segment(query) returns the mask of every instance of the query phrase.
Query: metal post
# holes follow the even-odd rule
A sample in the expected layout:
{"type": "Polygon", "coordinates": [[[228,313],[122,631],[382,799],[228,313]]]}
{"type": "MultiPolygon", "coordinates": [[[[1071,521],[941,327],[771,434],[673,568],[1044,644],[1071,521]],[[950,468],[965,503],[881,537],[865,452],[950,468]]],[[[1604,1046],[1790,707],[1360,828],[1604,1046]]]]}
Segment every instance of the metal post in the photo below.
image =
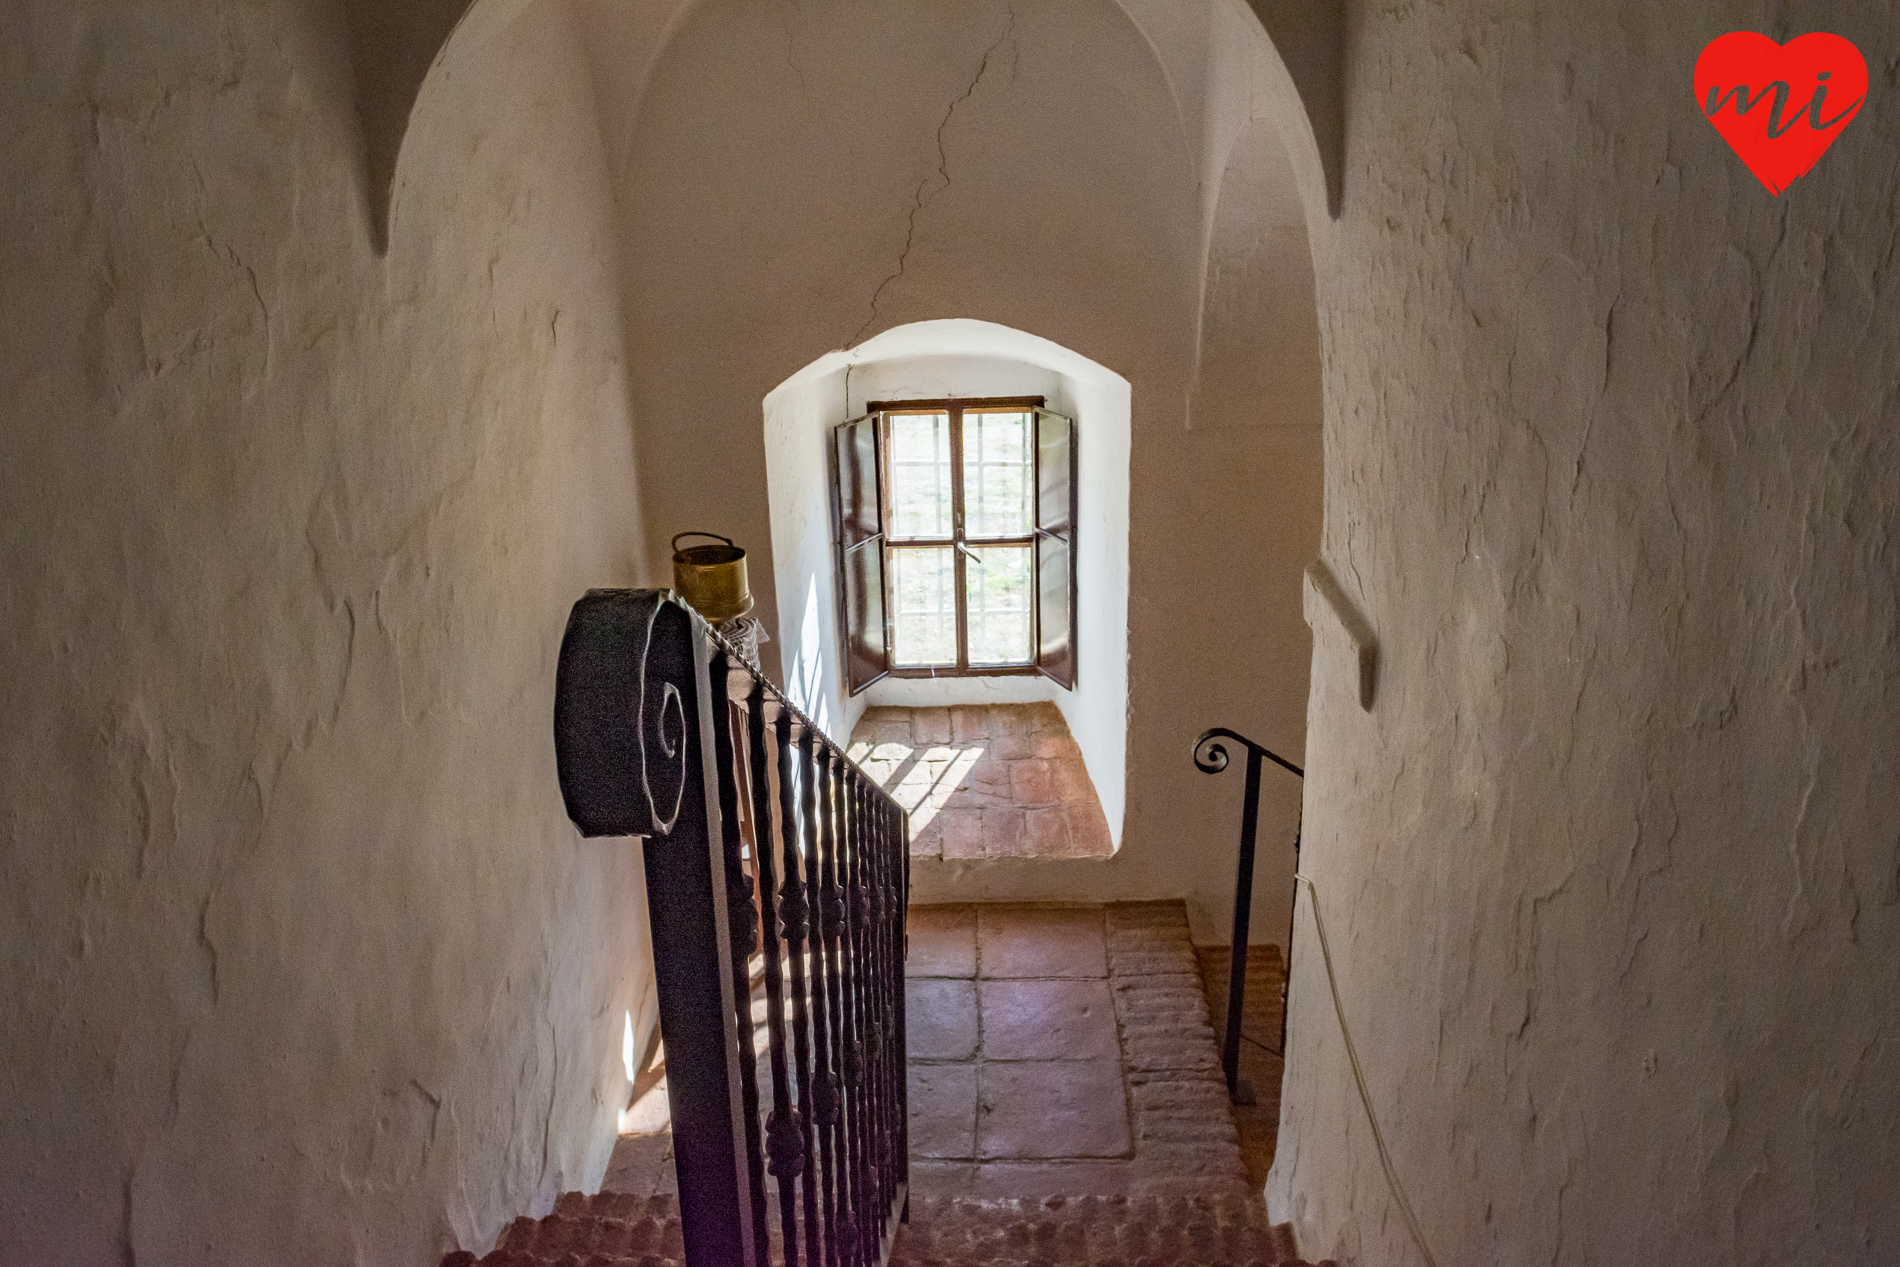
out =
{"type": "Polygon", "coordinates": [[[583,836],[643,837],[661,1027],[665,1040],[685,1260],[694,1267],[767,1267],[765,1175],[776,1178],[785,1267],[858,1267],[887,1258],[907,1190],[902,959],[908,866],[903,810],[697,616],[664,591],[599,591],[576,603],[562,645],[556,683],[555,743],[562,798],[583,836]],[[771,1082],[770,1112],[761,1133],[746,961],[756,933],[763,960],[771,1082]],[[759,910],[756,926],[737,817],[749,808],[759,910]],[[742,699],[746,725],[735,735],[732,713],[742,699]]]}
{"type": "Polygon", "coordinates": [[[1222,1057],[1223,1067],[1231,1101],[1239,1105],[1251,1105],[1256,1101],[1252,1085],[1238,1078],[1239,1049],[1241,1040],[1246,967],[1258,820],[1258,804],[1261,770],[1261,755],[1249,747],[1235,890],[1227,1011],[1222,1057]]]}
{"type": "Polygon", "coordinates": [[[712,651],[704,625],[660,591],[594,591],[574,605],[557,669],[555,731],[558,772],[570,816],[586,835],[642,835],[652,935],[656,949],[655,972],[661,1030],[665,1037],[683,1237],[689,1262],[755,1267],[756,1251],[732,959],[724,847],[709,666],[712,651]]]}
{"type": "MultiPolygon", "coordinates": [[[[1222,1062],[1231,1101],[1240,1106],[1256,1102],[1252,1085],[1237,1076],[1245,992],[1245,978],[1258,822],[1258,807],[1262,762],[1268,759],[1301,778],[1304,770],[1258,744],[1226,728],[1214,728],[1202,733],[1193,747],[1194,764],[1205,773],[1219,773],[1230,763],[1225,746],[1217,740],[1232,739],[1247,747],[1248,760],[1235,891],[1226,1017],[1222,1062]]],[[[1286,959],[1290,978],[1291,946],[1286,959]]],[[[1296,867],[1299,844],[1297,832],[1295,839],[1296,867]]],[[[1283,1018],[1282,1052],[1284,1047],[1284,1022],[1283,1018]]]]}
{"type": "MultiPolygon", "coordinates": [[[[667,1085],[685,1250],[690,1262],[754,1264],[756,1254],[750,1176],[744,1162],[749,1146],[737,1056],[741,1039],[737,1031],[722,846],[715,824],[718,802],[690,788],[671,835],[646,839],[644,859],[652,942],[669,950],[654,957],[660,1028],[666,1042],[667,1085]]],[[[710,771],[712,763],[703,761],[699,735],[691,735],[690,763],[710,771]]]]}

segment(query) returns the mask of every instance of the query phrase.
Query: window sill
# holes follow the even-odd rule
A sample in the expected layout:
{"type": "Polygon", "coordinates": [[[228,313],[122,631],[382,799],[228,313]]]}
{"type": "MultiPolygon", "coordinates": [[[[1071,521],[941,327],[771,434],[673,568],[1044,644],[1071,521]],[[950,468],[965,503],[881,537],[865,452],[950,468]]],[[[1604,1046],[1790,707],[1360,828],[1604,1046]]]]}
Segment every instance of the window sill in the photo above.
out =
{"type": "Polygon", "coordinates": [[[941,680],[1001,677],[1038,676],[1038,671],[1034,665],[1019,665],[976,668],[965,670],[950,668],[892,668],[887,676],[908,679],[941,680]]]}

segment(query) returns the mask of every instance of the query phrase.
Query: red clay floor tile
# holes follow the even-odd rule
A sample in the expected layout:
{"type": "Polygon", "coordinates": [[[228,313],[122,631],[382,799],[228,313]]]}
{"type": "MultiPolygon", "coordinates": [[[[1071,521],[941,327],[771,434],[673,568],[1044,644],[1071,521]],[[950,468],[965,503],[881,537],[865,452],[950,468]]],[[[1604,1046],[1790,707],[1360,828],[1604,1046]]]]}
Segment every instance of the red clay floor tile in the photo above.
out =
{"type": "Polygon", "coordinates": [[[913,814],[912,856],[951,861],[981,858],[1108,857],[1113,853],[1100,803],[1078,747],[1058,709],[1046,702],[1028,705],[963,705],[916,708],[876,707],[867,710],[851,737],[849,752],[878,783],[913,814]]]}
{"type": "Polygon", "coordinates": [[[979,858],[983,856],[982,811],[974,808],[945,808],[940,812],[936,821],[940,826],[942,856],[947,859],[968,858],[979,858]]]}
{"type": "Polygon", "coordinates": [[[977,1130],[977,1156],[981,1159],[1042,1159],[1127,1156],[1132,1146],[1120,1062],[1112,1059],[995,1063],[982,1065],[977,1130]]]}
{"type": "Polygon", "coordinates": [[[1119,1059],[1116,1021],[1111,997],[1106,980],[1069,978],[1048,980],[987,980],[980,983],[982,1026],[981,1051],[986,1060],[1039,1060],[1090,1058],[1119,1059]]]}
{"type": "Polygon", "coordinates": [[[1058,805],[1052,805],[1025,810],[1025,825],[1032,854],[1039,857],[1061,858],[1074,856],[1070,827],[1069,808],[1058,805]]]}
{"type": "Polygon", "coordinates": [[[908,1129],[912,1156],[930,1159],[968,1159],[974,1155],[977,1108],[977,1067],[971,1064],[910,1065],[908,1071],[908,1129]]]}
{"type": "Polygon", "coordinates": [[[1107,966],[1102,908],[1017,907],[987,906],[979,909],[979,975],[988,978],[1066,977],[1106,977],[1107,966]]]}
{"type": "Polygon", "coordinates": [[[906,1025],[909,1057],[914,1060],[965,1060],[975,1056],[978,1043],[977,999],[974,983],[968,980],[924,978],[906,981],[906,1025]]]}
{"type": "Polygon", "coordinates": [[[949,707],[921,707],[913,710],[912,725],[914,740],[918,745],[946,745],[951,741],[952,733],[949,707]]]}
{"type": "Polygon", "coordinates": [[[1051,1197],[1071,1197],[1081,1194],[1099,1197],[1132,1196],[1143,1175],[1129,1159],[1059,1161],[993,1161],[975,1166],[966,1186],[955,1193],[980,1198],[1019,1198],[1033,1201],[1051,1197]]]}
{"type": "Polygon", "coordinates": [[[1029,856],[1028,839],[1023,809],[987,807],[982,812],[984,857],[1018,857],[1029,856]]]}
{"type": "MultiPolygon", "coordinates": [[[[959,1161],[927,1160],[913,1157],[909,1165],[909,1191],[914,1195],[937,1197],[965,1197],[973,1194],[979,1167],[969,1162],[959,1161]]],[[[913,1110],[911,1137],[916,1138],[916,1121],[913,1110]]]]}
{"type": "Polygon", "coordinates": [[[1009,766],[1013,795],[1017,804],[1026,807],[1046,806],[1054,804],[1057,800],[1053,770],[1054,763],[1046,760],[1030,758],[1010,761],[1009,766]]]}
{"type": "Polygon", "coordinates": [[[909,953],[905,968],[907,977],[974,977],[976,970],[976,910],[970,906],[911,906],[908,917],[909,953]]]}

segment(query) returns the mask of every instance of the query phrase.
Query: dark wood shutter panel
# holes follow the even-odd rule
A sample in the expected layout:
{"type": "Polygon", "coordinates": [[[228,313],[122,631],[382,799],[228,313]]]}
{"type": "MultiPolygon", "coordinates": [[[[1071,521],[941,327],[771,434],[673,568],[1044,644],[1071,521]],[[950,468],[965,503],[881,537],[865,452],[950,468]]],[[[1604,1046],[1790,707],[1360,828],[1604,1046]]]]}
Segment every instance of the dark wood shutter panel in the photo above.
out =
{"type": "Polygon", "coordinates": [[[1074,537],[1076,514],[1076,447],[1072,420],[1045,410],[1036,410],[1037,477],[1037,670],[1066,689],[1073,689],[1076,681],[1076,590],[1074,537]]]}
{"type": "Polygon", "coordinates": [[[834,429],[834,511],[838,538],[841,618],[846,692],[855,696],[889,671],[889,650],[884,603],[884,541],[878,464],[877,415],[867,415],[841,424],[834,429]]]}

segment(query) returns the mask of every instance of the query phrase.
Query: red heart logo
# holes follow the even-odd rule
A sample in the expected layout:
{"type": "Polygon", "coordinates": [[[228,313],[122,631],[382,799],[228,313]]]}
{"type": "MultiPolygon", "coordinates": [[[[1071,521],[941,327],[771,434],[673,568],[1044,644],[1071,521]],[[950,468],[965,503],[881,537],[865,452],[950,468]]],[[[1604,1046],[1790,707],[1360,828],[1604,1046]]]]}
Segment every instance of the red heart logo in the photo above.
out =
{"type": "Polygon", "coordinates": [[[1848,39],[1822,32],[1805,34],[1782,45],[1755,31],[1735,31],[1712,40],[1699,55],[1694,72],[1694,90],[1703,113],[1754,174],[1776,196],[1811,169],[1860,108],[1868,87],[1868,71],[1860,51],[1848,39]]]}

